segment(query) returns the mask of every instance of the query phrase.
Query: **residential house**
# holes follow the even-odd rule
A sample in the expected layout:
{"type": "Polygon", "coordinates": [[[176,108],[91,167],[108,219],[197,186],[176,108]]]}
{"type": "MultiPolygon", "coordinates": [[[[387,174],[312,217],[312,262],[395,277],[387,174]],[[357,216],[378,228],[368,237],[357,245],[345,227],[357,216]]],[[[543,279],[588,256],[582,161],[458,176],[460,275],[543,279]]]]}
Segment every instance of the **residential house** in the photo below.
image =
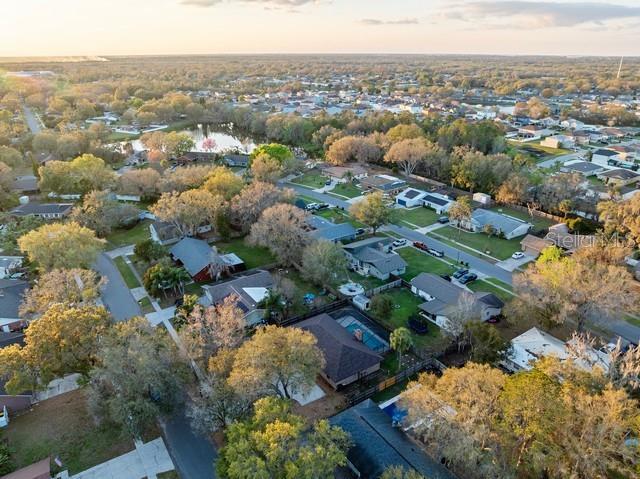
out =
{"type": "Polygon", "coordinates": [[[15,178],[12,190],[20,194],[34,194],[39,191],[38,180],[37,176],[31,175],[22,175],[15,178]]]}
{"type": "Polygon", "coordinates": [[[197,162],[212,162],[217,158],[217,154],[213,152],[202,152],[192,151],[188,152],[176,159],[176,162],[181,165],[184,165],[197,162]]]}
{"type": "Polygon", "coordinates": [[[0,331],[9,332],[20,330],[27,325],[20,317],[19,312],[19,308],[25,293],[29,288],[28,282],[22,280],[0,279],[0,331]]]}
{"type": "Polygon", "coordinates": [[[356,230],[351,223],[346,222],[342,223],[334,223],[320,216],[315,215],[311,215],[308,220],[308,225],[311,229],[309,235],[315,239],[330,241],[336,243],[342,241],[351,241],[355,239],[356,235],[356,230]]]}
{"type": "Polygon", "coordinates": [[[396,196],[396,203],[401,206],[407,208],[411,208],[423,205],[423,200],[427,194],[427,192],[413,188],[407,188],[396,196]]]}
{"type": "Polygon", "coordinates": [[[587,359],[572,358],[569,347],[571,343],[567,343],[535,327],[529,330],[516,337],[511,340],[511,348],[508,357],[503,361],[503,365],[508,369],[513,372],[533,369],[532,363],[541,358],[547,356],[553,356],[563,361],[571,358],[575,360],[576,365],[586,370],[591,370],[593,366],[597,365],[603,369],[607,370],[609,366],[609,358],[607,354],[593,348],[588,348],[587,355],[587,359]]]}
{"type": "Polygon", "coordinates": [[[6,278],[17,272],[22,266],[23,261],[23,257],[19,256],[0,256],[0,279],[6,278]]]}
{"type": "Polygon", "coordinates": [[[183,238],[170,249],[170,254],[174,261],[183,266],[192,278],[196,281],[205,281],[215,279],[222,274],[240,271],[245,268],[244,263],[237,255],[233,254],[219,255],[215,247],[210,246],[206,241],[193,238],[183,238]]]}
{"type": "Polygon", "coordinates": [[[578,173],[586,177],[589,177],[605,171],[605,168],[601,165],[595,164],[595,163],[578,160],[573,160],[565,163],[561,166],[560,171],[564,173],[578,173]]]}
{"type": "Polygon", "coordinates": [[[632,170],[621,168],[616,168],[598,173],[597,178],[605,182],[605,184],[619,186],[627,186],[636,184],[640,182],[640,174],[632,170]]]}
{"type": "Polygon", "coordinates": [[[431,192],[425,195],[423,199],[423,205],[434,210],[439,214],[445,214],[449,209],[454,202],[451,198],[445,195],[439,193],[431,192]]]}
{"type": "Polygon", "coordinates": [[[360,180],[368,176],[368,170],[359,165],[354,165],[352,166],[326,166],[321,169],[321,173],[332,181],[340,183],[344,183],[354,180],[352,179],[360,180]]]}
{"type": "Polygon", "coordinates": [[[155,242],[165,246],[176,243],[183,237],[176,226],[170,223],[161,221],[155,221],[149,225],[149,228],[151,239],[155,242]]]}
{"type": "Polygon", "coordinates": [[[536,140],[553,134],[553,131],[541,125],[536,125],[530,124],[519,128],[518,133],[519,138],[530,140],[536,140]]]}
{"type": "Polygon", "coordinates": [[[564,223],[559,223],[550,227],[545,239],[552,242],[556,246],[570,253],[583,246],[593,245],[598,239],[593,235],[585,235],[570,233],[568,226],[564,223]]]}
{"type": "Polygon", "coordinates": [[[598,165],[605,166],[609,166],[617,164],[621,159],[619,153],[615,151],[601,148],[593,151],[591,161],[598,165]]]}
{"type": "Polygon", "coordinates": [[[352,268],[360,274],[366,276],[370,275],[378,278],[382,280],[387,280],[392,275],[398,276],[404,274],[407,265],[400,255],[392,251],[390,245],[392,239],[388,237],[374,237],[348,244],[343,246],[343,250],[352,268]]]}
{"type": "Polygon", "coordinates": [[[406,181],[400,179],[389,175],[384,175],[369,176],[361,179],[361,187],[365,189],[377,191],[391,195],[397,193],[406,188],[406,181]]]}
{"type": "Polygon", "coordinates": [[[563,148],[574,148],[576,143],[576,139],[572,136],[562,135],[554,135],[543,139],[540,143],[541,146],[546,147],[558,149],[563,148]]]}
{"type": "Polygon", "coordinates": [[[328,314],[321,314],[297,323],[295,326],[313,334],[317,340],[317,345],[322,352],[325,359],[325,365],[321,374],[324,379],[335,389],[355,382],[379,370],[382,356],[371,349],[358,338],[358,334],[352,334],[328,314]]]}
{"type": "Polygon", "coordinates": [[[260,307],[260,303],[268,297],[270,288],[275,284],[272,275],[267,271],[260,270],[250,274],[212,285],[206,285],[202,287],[204,295],[199,302],[205,306],[214,306],[220,303],[229,297],[234,297],[237,301],[237,306],[244,313],[244,317],[247,327],[253,327],[263,322],[265,318],[266,311],[260,307]]]}
{"type": "Polygon", "coordinates": [[[491,210],[487,210],[482,208],[478,208],[472,212],[470,220],[460,220],[459,226],[474,233],[478,232],[482,232],[486,225],[490,225],[494,228],[497,234],[502,234],[507,239],[512,239],[527,234],[534,225],[518,218],[502,214],[491,210]]]}
{"type": "Polygon", "coordinates": [[[349,468],[358,478],[379,478],[389,467],[396,466],[408,471],[413,470],[426,478],[435,479],[454,479],[455,475],[451,473],[437,460],[433,459],[423,451],[422,447],[411,439],[401,428],[394,427],[392,417],[371,400],[369,399],[343,411],[329,419],[331,425],[338,426],[349,434],[352,440],[352,445],[347,454],[349,468]]]}
{"type": "Polygon", "coordinates": [[[552,241],[542,238],[537,237],[530,234],[527,234],[520,242],[522,251],[529,256],[536,258],[540,255],[543,250],[550,246],[555,245],[552,241]]]}
{"type": "Polygon", "coordinates": [[[61,219],[69,215],[74,205],[71,203],[27,203],[19,206],[10,211],[13,216],[33,216],[48,220],[51,219],[61,219]]]}
{"type": "Polygon", "coordinates": [[[244,168],[248,167],[249,161],[249,155],[243,154],[226,154],[223,158],[223,162],[229,167],[240,167],[244,168]]]}
{"type": "Polygon", "coordinates": [[[485,321],[500,314],[505,304],[498,297],[491,293],[481,292],[470,292],[432,273],[422,273],[411,280],[411,291],[416,295],[425,300],[419,307],[425,317],[444,329],[450,328],[450,317],[462,306],[461,302],[465,299],[463,294],[467,294],[474,312],[480,320],[485,321]]]}

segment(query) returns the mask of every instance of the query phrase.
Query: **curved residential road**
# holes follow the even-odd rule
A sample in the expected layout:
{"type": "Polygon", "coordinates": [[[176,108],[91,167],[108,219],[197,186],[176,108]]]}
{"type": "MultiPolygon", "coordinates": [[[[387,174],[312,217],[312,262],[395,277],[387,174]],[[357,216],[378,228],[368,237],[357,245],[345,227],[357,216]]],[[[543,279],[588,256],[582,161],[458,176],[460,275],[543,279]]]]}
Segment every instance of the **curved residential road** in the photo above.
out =
{"type": "Polygon", "coordinates": [[[26,123],[33,134],[36,134],[42,131],[42,125],[39,119],[36,115],[27,105],[23,105],[23,111],[26,123]]]}
{"type": "Polygon", "coordinates": [[[138,303],[134,298],[115,265],[108,255],[103,253],[98,256],[95,266],[95,269],[103,276],[107,278],[107,284],[103,287],[101,297],[105,306],[111,313],[115,321],[125,321],[136,316],[142,316],[142,312],[138,303]]]}

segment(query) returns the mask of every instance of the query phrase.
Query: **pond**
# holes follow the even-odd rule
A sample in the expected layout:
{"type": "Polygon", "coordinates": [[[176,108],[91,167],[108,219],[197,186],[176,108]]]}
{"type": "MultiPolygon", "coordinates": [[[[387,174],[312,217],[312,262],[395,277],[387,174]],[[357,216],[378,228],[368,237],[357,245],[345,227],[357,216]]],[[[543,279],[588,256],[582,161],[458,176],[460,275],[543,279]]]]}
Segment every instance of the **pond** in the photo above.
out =
{"type": "MultiPolygon", "coordinates": [[[[240,133],[231,127],[227,128],[219,125],[198,124],[178,132],[185,133],[192,137],[195,143],[194,151],[204,152],[205,151],[212,151],[218,153],[233,151],[237,151],[240,153],[250,153],[256,148],[256,144],[253,139],[240,133]]],[[[131,142],[133,148],[137,151],[145,149],[141,141],[137,139],[131,142]]]]}

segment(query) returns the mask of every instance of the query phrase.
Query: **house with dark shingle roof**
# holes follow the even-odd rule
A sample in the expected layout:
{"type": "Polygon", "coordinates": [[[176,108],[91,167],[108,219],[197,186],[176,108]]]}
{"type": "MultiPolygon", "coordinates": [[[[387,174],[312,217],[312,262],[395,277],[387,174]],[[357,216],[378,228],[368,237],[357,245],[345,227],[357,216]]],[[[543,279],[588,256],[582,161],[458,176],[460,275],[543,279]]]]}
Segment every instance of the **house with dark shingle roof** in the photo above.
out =
{"type": "Polygon", "coordinates": [[[379,370],[382,356],[371,349],[358,339],[328,314],[321,314],[295,324],[295,327],[303,329],[313,334],[317,340],[317,345],[324,355],[325,365],[322,372],[322,376],[335,389],[350,384],[379,370]]]}
{"type": "Polygon", "coordinates": [[[216,248],[211,246],[205,241],[193,238],[183,238],[170,249],[171,257],[178,263],[182,265],[192,278],[196,281],[206,281],[212,279],[222,273],[229,273],[238,271],[244,269],[244,262],[234,254],[222,255],[218,254],[216,248]]]}
{"type": "Polygon", "coordinates": [[[336,243],[340,241],[347,241],[355,239],[356,235],[356,230],[353,225],[347,222],[343,223],[334,223],[320,216],[312,215],[308,218],[307,223],[311,230],[308,234],[314,239],[330,241],[336,243]]]}
{"type": "Polygon", "coordinates": [[[485,321],[500,314],[504,305],[503,301],[492,293],[468,291],[446,280],[435,274],[427,273],[422,273],[411,280],[411,291],[426,301],[419,306],[423,316],[446,330],[449,326],[449,318],[457,312],[463,306],[462,302],[466,296],[471,302],[471,306],[474,313],[479,320],[485,321]]]}
{"type": "Polygon", "coordinates": [[[360,274],[366,276],[370,275],[378,278],[382,280],[386,280],[392,275],[398,276],[404,274],[407,265],[401,256],[391,250],[390,245],[392,241],[390,237],[374,237],[348,244],[343,246],[343,250],[352,268],[360,274]]]}
{"type": "Polygon", "coordinates": [[[12,215],[21,217],[26,216],[33,216],[45,219],[60,219],[69,215],[74,205],[71,203],[37,203],[27,203],[19,206],[10,211],[12,215]]]}
{"type": "Polygon", "coordinates": [[[22,302],[24,294],[29,288],[28,282],[22,280],[4,279],[0,279],[0,330],[7,332],[15,331],[27,325],[20,317],[19,312],[19,307],[22,302]]]}
{"type": "Polygon", "coordinates": [[[376,479],[389,467],[398,466],[406,470],[413,470],[430,479],[456,479],[455,475],[449,471],[438,461],[429,456],[421,447],[404,433],[402,429],[393,426],[391,417],[382,410],[371,399],[365,401],[345,410],[329,419],[330,425],[339,426],[351,436],[352,446],[348,451],[347,456],[350,468],[355,471],[358,477],[376,479]]]}

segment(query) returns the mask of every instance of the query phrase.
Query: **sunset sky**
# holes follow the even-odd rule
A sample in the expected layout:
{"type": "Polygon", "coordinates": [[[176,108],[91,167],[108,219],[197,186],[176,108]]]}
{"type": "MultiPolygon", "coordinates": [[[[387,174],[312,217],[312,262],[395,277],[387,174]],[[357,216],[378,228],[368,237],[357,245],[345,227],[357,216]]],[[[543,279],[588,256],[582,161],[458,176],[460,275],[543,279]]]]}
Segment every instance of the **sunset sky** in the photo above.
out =
{"type": "Polygon", "coordinates": [[[247,53],[485,53],[508,54],[640,55],[640,0],[590,1],[448,0],[0,0],[0,56],[168,54],[247,53]]]}

